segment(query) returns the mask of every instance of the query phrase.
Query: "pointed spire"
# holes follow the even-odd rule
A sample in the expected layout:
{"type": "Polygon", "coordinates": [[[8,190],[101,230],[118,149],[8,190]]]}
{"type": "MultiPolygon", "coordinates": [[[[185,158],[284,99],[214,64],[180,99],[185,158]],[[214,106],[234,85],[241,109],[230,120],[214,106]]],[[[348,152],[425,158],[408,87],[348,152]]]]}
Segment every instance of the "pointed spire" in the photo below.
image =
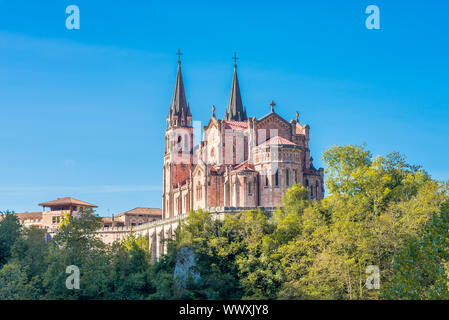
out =
{"type": "Polygon", "coordinates": [[[183,81],[182,73],[181,68],[181,63],[179,59],[178,62],[178,67],[175,86],[173,98],[171,107],[172,111],[176,114],[180,112],[182,109],[186,109],[187,107],[185,91],[183,81]]]}
{"type": "Polygon", "coordinates": [[[189,121],[188,117],[191,117],[190,106],[187,104],[181,68],[181,60],[180,58],[182,54],[179,48],[178,51],[178,67],[173,98],[169,111],[169,115],[168,117],[170,121],[168,126],[189,126],[189,121]]]}
{"type": "Polygon", "coordinates": [[[234,72],[229,103],[227,111],[226,110],[225,120],[242,121],[246,121],[247,117],[246,110],[243,109],[243,106],[241,96],[238,79],[237,74],[237,65],[236,63],[237,57],[235,52],[233,59],[235,60],[234,67],[234,72]]]}

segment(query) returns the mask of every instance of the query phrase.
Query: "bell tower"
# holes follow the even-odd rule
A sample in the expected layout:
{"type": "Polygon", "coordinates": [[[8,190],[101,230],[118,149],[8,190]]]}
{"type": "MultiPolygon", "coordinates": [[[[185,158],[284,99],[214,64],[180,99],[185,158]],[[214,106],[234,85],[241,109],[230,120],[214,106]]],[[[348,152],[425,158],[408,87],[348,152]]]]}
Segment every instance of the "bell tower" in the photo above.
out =
{"type": "Polygon", "coordinates": [[[185,184],[190,175],[190,171],[193,161],[193,135],[192,116],[189,104],[187,103],[181,68],[181,61],[180,57],[182,54],[178,48],[178,67],[173,98],[166,120],[167,124],[165,139],[165,145],[163,175],[163,218],[168,218],[174,216],[174,190],[185,184]]]}

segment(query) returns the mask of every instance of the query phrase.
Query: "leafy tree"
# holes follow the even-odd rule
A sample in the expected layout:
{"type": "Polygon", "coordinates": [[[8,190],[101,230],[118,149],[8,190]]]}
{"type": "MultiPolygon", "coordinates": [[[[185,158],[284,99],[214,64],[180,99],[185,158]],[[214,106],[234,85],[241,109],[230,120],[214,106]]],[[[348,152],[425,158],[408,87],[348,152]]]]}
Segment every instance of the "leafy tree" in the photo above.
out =
{"type": "Polygon", "coordinates": [[[142,299],[146,298],[148,294],[154,290],[152,286],[151,277],[150,261],[148,240],[144,237],[136,237],[132,232],[119,244],[114,244],[112,250],[111,269],[111,278],[110,282],[111,296],[108,298],[121,299],[142,299]]]}
{"type": "Polygon", "coordinates": [[[109,263],[111,252],[108,247],[97,237],[96,230],[99,228],[101,219],[93,214],[92,210],[87,210],[80,213],[80,218],[72,219],[69,224],[63,224],[49,245],[49,253],[46,259],[49,267],[43,276],[43,284],[46,291],[46,297],[52,299],[97,299],[106,298],[110,292],[108,285],[111,275],[110,276],[111,269],[109,263]],[[69,290],[66,286],[66,280],[69,275],[66,272],[66,268],[72,265],[77,266],[80,271],[80,290],[75,289],[69,290]]]}
{"type": "Polygon", "coordinates": [[[39,294],[38,285],[34,279],[28,279],[27,272],[26,268],[22,268],[16,264],[5,264],[0,270],[0,300],[24,300],[39,299],[39,294]]]}
{"type": "Polygon", "coordinates": [[[19,238],[21,231],[21,226],[19,221],[12,211],[6,211],[4,212],[0,212],[1,217],[0,224],[0,267],[7,262],[11,254],[11,248],[15,242],[19,238]]]}
{"type": "Polygon", "coordinates": [[[435,213],[419,235],[408,240],[404,248],[395,255],[394,274],[391,281],[382,289],[382,297],[389,299],[411,299],[415,300],[422,299],[430,300],[437,299],[449,299],[449,288],[448,284],[449,266],[449,201],[441,205],[441,212],[435,213]]]}
{"type": "Polygon", "coordinates": [[[224,223],[220,220],[214,220],[211,214],[202,210],[191,212],[185,221],[181,224],[180,228],[177,232],[176,243],[178,249],[184,246],[189,246],[194,250],[196,257],[196,265],[195,270],[200,276],[200,281],[196,282],[191,279],[190,284],[183,288],[175,287],[178,293],[184,296],[188,296],[195,299],[240,299],[242,292],[238,279],[238,272],[237,267],[234,261],[236,254],[233,249],[227,250],[226,244],[227,240],[225,232],[222,227],[224,223]]]}
{"type": "Polygon", "coordinates": [[[46,271],[48,266],[45,260],[48,253],[47,246],[45,239],[45,231],[37,227],[32,226],[32,227],[24,229],[20,237],[16,241],[11,250],[11,257],[10,262],[15,265],[19,266],[20,270],[24,272],[28,280],[34,283],[35,289],[39,291],[39,294],[43,294],[42,277],[43,273],[46,271]]]}
{"type": "Polygon", "coordinates": [[[355,299],[379,298],[378,292],[365,289],[366,276],[365,272],[368,265],[378,265],[381,271],[381,283],[388,283],[393,274],[393,256],[395,251],[402,249],[409,237],[418,233],[447,197],[447,192],[442,184],[434,181],[419,167],[408,165],[402,156],[395,153],[387,156],[372,158],[371,153],[362,146],[335,146],[325,152],[323,158],[327,165],[327,186],[330,193],[321,203],[314,203],[303,211],[299,223],[295,223],[298,235],[287,244],[282,245],[278,248],[286,278],[279,295],[280,298],[355,299]]]}

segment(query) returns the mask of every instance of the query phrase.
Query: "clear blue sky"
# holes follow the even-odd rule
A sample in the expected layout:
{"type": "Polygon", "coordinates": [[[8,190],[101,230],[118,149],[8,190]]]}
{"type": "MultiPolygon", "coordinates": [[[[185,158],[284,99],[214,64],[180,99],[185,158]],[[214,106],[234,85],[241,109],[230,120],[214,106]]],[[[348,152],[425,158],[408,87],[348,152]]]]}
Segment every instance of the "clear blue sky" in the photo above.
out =
{"type": "Polygon", "coordinates": [[[422,165],[436,179],[449,180],[449,67],[448,22],[449,1],[347,1],[94,1],[0,1],[0,210],[11,209],[17,212],[39,210],[38,203],[69,195],[96,204],[100,215],[109,215],[139,206],[160,207],[165,119],[172,96],[176,71],[177,47],[182,48],[184,82],[194,119],[207,123],[212,103],[217,107],[216,116],[223,116],[228,100],[232,77],[232,52],[237,51],[239,58],[239,78],[244,103],[250,116],[260,117],[269,112],[269,102],[275,99],[277,113],[291,120],[298,109],[301,122],[311,125],[311,149],[317,165],[321,165],[321,153],[331,145],[358,144],[365,142],[375,155],[397,151],[406,155],[410,163],[422,165]],[[65,29],[65,7],[71,4],[79,5],[81,15],[81,30],[65,29]],[[372,3],[380,8],[381,30],[367,30],[365,8],[372,3]]]}

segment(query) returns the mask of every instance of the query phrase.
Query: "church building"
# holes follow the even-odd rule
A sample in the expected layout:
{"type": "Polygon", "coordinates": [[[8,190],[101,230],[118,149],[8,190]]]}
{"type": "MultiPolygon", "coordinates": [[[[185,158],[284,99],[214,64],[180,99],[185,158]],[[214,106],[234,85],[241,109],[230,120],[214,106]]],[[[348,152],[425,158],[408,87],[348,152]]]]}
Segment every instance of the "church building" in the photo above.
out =
{"type": "Polygon", "coordinates": [[[324,198],[323,169],[314,167],[309,148],[309,125],[300,123],[298,111],[294,120],[287,121],[275,112],[275,102],[270,102],[271,112],[260,118],[248,117],[246,109],[243,105],[237,73],[237,64],[235,63],[229,102],[223,119],[216,118],[214,105],[208,125],[203,127],[203,141],[194,147],[194,132],[193,117],[186,96],[181,69],[181,62],[178,58],[178,67],[173,98],[166,120],[165,148],[163,172],[163,220],[187,213],[191,210],[203,209],[211,211],[235,211],[260,207],[266,210],[271,210],[282,204],[282,199],[287,189],[297,182],[308,189],[310,200],[324,198]]]}

